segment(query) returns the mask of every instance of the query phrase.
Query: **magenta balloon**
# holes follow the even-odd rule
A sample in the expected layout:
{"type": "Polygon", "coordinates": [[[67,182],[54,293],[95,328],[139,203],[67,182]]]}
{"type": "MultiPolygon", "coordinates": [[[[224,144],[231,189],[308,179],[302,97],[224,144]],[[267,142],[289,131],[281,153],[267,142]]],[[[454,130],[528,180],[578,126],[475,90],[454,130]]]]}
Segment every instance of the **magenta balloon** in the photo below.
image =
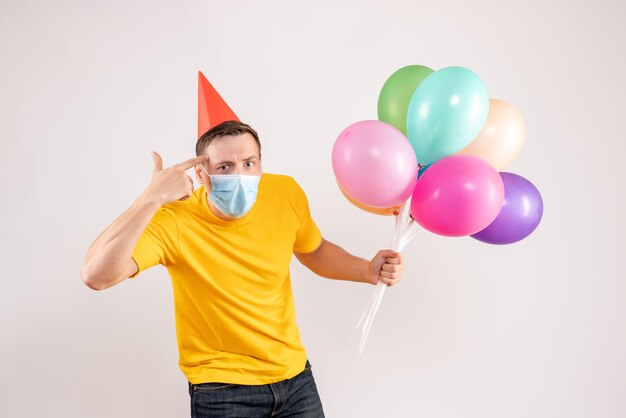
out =
{"type": "Polygon", "coordinates": [[[464,236],[473,234],[485,228],[496,218],[503,204],[504,198],[504,189],[503,182],[499,174],[493,167],[483,160],[477,157],[467,155],[447,157],[436,162],[422,175],[417,183],[413,193],[411,205],[411,215],[422,227],[436,234],[447,236],[464,236]]]}
{"type": "Polygon", "coordinates": [[[409,142],[401,131],[389,124],[375,120],[365,120],[350,125],[340,134],[335,143],[332,152],[332,163],[335,176],[342,189],[357,201],[365,205],[377,208],[387,208],[399,205],[406,201],[412,194],[418,175],[418,166],[415,154],[409,142]]]}

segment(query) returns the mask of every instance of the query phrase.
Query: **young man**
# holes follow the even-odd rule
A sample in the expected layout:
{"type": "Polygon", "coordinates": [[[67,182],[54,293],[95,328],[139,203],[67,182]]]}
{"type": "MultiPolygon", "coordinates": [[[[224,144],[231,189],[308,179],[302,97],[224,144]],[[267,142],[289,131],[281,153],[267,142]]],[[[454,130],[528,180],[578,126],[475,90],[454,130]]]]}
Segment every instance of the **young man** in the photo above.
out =
{"type": "Polygon", "coordinates": [[[310,365],[297,328],[289,270],[292,255],[313,272],[326,278],[376,284],[379,279],[391,286],[399,281],[404,267],[400,253],[382,249],[370,261],[356,257],[323,238],[310,213],[305,193],[292,177],[262,172],[260,143],[257,133],[249,126],[238,121],[226,121],[212,128],[199,138],[196,147],[197,157],[164,169],[159,155],[153,152],[154,166],[151,183],[130,208],[97,237],[89,249],[81,273],[83,282],[95,290],[106,289],[154,265],[161,264],[167,267],[173,284],[180,367],[188,382],[193,417],[256,417],[267,416],[324,417],[323,411],[310,365]],[[203,185],[194,191],[192,181],[184,171],[194,167],[196,179],[203,185]]]}

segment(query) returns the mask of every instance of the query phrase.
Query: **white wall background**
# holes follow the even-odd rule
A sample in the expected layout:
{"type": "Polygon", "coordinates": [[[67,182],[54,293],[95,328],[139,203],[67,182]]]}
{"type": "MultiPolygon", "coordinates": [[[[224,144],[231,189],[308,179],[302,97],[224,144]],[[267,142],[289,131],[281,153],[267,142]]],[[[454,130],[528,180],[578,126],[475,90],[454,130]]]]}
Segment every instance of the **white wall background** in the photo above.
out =
{"type": "Polygon", "coordinates": [[[545,205],[544,220],[533,236],[515,245],[496,248],[468,238],[442,238],[422,231],[404,252],[407,268],[404,280],[386,294],[363,357],[357,357],[358,333],[353,329],[374,287],[320,279],[294,261],[292,272],[298,320],[328,417],[535,417],[626,417],[626,254],[624,145],[626,4],[620,0],[435,1],[162,1],[113,0],[108,2],[0,0],[0,223],[0,417],[189,417],[188,383],[178,368],[170,278],[161,266],[101,293],[83,286],[78,274],[88,245],[149,183],[152,164],[149,151],[159,150],[167,166],[195,155],[197,71],[202,69],[241,118],[259,131],[264,146],[264,170],[295,176],[308,194],[313,215],[326,238],[367,259],[389,244],[393,219],[360,212],[344,199],[335,184],[330,161],[332,144],[343,128],[359,120],[376,118],[377,93],[388,76],[403,65],[422,64],[436,69],[451,65],[467,66],[484,80],[491,95],[517,106],[526,121],[527,141],[522,154],[507,170],[526,176],[541,190],[545,205]]]}

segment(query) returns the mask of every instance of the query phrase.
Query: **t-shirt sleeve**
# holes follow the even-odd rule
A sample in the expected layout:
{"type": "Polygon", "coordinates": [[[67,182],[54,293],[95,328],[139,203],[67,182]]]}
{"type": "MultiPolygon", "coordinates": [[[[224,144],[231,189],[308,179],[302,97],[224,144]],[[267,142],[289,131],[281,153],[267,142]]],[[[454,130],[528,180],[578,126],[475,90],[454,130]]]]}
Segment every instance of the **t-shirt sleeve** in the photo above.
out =
{"type": "Polygon", "coordinates": [[[307,198],[303,190],[294,180],[296,188],[296,202],[295,206],[298,212],[299,222],[299,228],[296,234],[296,238],[294,243],[293,252],[306,253],[316,250],[322,242],[321,232],[314,221],[311,215],[307,198]]]}
{"type": "Polygon", "coordinates": [[[138,271],[128,278],[134,278],[142,271],[150,267],[160,264],[166,266],[173,263],[175,258],[179,251],[179,245],[178,228],[173,215],[168,209],[161,207],[155,214],[142,233],[131,255],[138,267],[138,271]]]}

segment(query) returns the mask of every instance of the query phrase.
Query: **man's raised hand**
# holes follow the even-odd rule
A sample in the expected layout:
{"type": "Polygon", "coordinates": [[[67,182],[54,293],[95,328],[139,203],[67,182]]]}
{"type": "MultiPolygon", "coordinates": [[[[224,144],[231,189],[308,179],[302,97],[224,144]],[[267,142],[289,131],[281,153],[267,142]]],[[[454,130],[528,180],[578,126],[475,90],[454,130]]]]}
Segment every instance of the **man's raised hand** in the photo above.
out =
{"type": "Polygon", "coordinates": [[[193,167],[198,164],[207,161],[209,157],[206,155],[195,157],[188,160],[164,169],[161,156],[156,152],[152,152],[153,168],[152,179],[145,193],[150,199],[161,205],[178,200],[184,200],[191,196],[193,192],[193,180],[186,174],[186,170],[193,167]]]}

